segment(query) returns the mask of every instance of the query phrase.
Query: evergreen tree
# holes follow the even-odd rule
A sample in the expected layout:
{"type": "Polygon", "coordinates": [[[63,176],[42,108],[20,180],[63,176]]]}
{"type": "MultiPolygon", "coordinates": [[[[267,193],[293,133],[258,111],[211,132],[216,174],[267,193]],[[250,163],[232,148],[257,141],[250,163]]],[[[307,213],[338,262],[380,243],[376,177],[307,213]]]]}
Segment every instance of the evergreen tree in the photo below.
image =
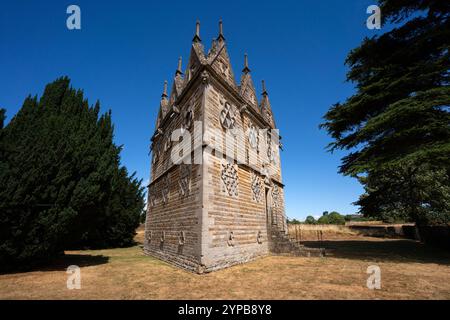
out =
{"type": "Polygon", "coordinates": [[[77,246],[102,247],[111,246],[122,246],[131,244],[143,207],[143,190],[134,175],[129,176],[125,168],[120,166],[120,148],[113,143],[113,128],[110,112],[99,116],[100,104],[90,107],[81,90],[73,89],[69,86],[70,80],[65,77],[48,84],[41,98],[27,96],[22,107],[7,126],[1,130],[3,151],[2,164],[5,169],[0,174],[0,258],[0,264],[3,268],[33,265],[49,259],[69,248],[77,246]]]}
{"type": "Polygon", "coordinates": [[[379,0],[384,26],[391,22],[393,29],[381,35],[365,39],[360,46],[349,53],[346,63],[350,68],[346,79],[355,83],[357,92],[343,103],[338,103],[329,110],[322,125],[334,139],[329,146],[330,152],[339,149],[352,151],[342,161],[340,172],[357,178],[363,183],[366,192],[357,203],[361,206],[362,213],[387,219],[406,218],[422,224],[449,222],[448,193],[450,166],[450,87],[449,83],[450,57],[450,2],[437,0],[379,0]],[[436,190],[431,190],[427,181],[435,181],[436,190]]]}
{"type": "Polygon", "coordinates": [[[0,130],[3,129],[4,125],[4,121],[6,118],[6,110],[2,108],[0,108],[0,130]]]}

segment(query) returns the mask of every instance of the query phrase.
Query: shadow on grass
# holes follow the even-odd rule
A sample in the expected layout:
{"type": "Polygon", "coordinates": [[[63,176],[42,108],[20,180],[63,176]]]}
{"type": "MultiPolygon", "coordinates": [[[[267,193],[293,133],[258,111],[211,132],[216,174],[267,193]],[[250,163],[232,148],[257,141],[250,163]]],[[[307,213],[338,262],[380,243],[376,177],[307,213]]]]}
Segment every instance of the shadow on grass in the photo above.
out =
{"type": "Polygon", "coordinates": [[[68,266],[73,265],[77,266],[82,267],[92,266],[105,264],[109,262],[109,257],[102,255],[78,254],[65,254],[53,260],[47,265],[40,268],[39,267],[39,271],[59,271],[66,270],[68,266]]]}
{"type": "Polygon", "coordinates": [[[23,265],[17,268],[12,268],[9,270],[1,270],[0,275],[7,274],[13,274],[30,272],[41,271],[39,272],[60,271],[65,271],[69,266],[74,265],[81,267],[93,266],[98,265],[105,264],[109,262],[109,257],[101,255],[77,254],[66,254],[55,258],[46,263],[43,262],[35,266],[27,266],[23,265]]]}
{"type": "Polygon", "coordinates": [[[450,252],[423,244],[419,242],[411,240],[400,239],[398,240],[374,241],[362,240],[352,240],[314,241],[305,241],[301,242],[307,247],[317,248],[321,247],[325,248],[327,256],[339,258],[352,259],[360,259],[375,260],[385,262],[405,262],[428,263],[433,263],[446,265],[450,265],[450,252]]]}

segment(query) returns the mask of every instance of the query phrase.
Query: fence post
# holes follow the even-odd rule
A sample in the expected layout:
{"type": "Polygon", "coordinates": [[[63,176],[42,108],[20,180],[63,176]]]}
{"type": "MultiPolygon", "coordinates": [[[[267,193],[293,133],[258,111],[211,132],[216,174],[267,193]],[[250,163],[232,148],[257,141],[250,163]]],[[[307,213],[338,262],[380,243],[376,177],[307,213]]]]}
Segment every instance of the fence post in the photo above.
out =
{"type": "Polygon", "coordinates": [[[300,242],[302,241],[302,229],[300,226],[299,230],[300,242]]]}

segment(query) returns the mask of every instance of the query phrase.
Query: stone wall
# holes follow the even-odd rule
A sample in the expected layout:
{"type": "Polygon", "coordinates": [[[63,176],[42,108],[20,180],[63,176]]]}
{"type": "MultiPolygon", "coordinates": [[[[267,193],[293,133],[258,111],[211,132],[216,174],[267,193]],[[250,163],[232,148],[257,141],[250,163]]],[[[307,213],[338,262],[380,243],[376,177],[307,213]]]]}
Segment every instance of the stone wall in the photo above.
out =
{"type": "MultiPolygon", "coordinates": [[[[241,140],[236,140],[231,146],[234,151],[234,158],[241,160],[243,164],[237,164],[231,159],[226,159],[224,154],[217,153],[205,148],[203,157],[204,171],[204,182],[203,197],[204,209],[202,221],[203,225],[202,261],[205,271],[211,271],[232,265],[246,262],[269,253],[269,242],[271,238],[268,232],[268,226],[276,228],[285,229],[284,207],[284,196],[282,184],[274,184],[266,185],[264,177],[261,173],[265,160],[262,155],[265,147],[262,143],[257,150],[250,147],[246,136],[241,140]],[[266,200],[274,207],[267,223],[266,200]],[[254,155],[257,159],[256,163],[251,164],[248,159],[254,155]],[[277,200],[272,199],[273,189],[277,189],[277,200]]],[[[251,124],[259,129],[261,125],[248,114],[239,112],[236,100],[216,83],[212,83],[205,91],[205,112],[204,119],[205,130],[209,132],[206,136],[216,140],[214,142],[209,140],[204,142],[214,145],[221,143],[223,153],[227,147],[226,141],[231,135],[226,136],[226,132],[220,123],[220,114],[226,101],[236,108],[235,128],[243,128],[245,133],[251,124]],[[222,137],[217,137],[217,132],[222,133],[222,137]]],[[[280,165],[272,164],[275,179],[281,178],[280,165]]]]}
{"type": "Polygon", "coordinates": [[[222,166],[228,164],[224,161],[206,153],[204,157],[206,170],[204,184],[204,214],[203,223],[206,228],[204,235],[204,243],[202,247],[202,263],[205,267],[205,271],[211,271],[232,265],[249,261],[257,257],[268,254],[269,250],[265,208],[262,199],[259,203],[252,200],[250,184],[250,172],[234,164],[238,180],[237,193],[230,195],[223,182],[221,176],[222,166]]]}
{"type": "Polygon", "coordinates": [[[186,124],[185,114],[189,107],[193,112],[192,123],[187,129],[192,135],[192,140],[199,138],[194,136],[194,121],[202,120],[202,87],[198,87],[188,100],[180,101],[180,113],[164,124],[162,133],[153,144],[162,147],[152,155],[157,158],[152,162],[151,182],[149,188],[148,204],[144,248],[144,252],[184,268],[197,272],[201,254],[200,248],[201,232],[200,220],[202,212],[202,204],[201,199],[202,191],[202,164],[173,164],[170,157],[172,146],[166,147],[166,139],[171,138],[165,134],[170,133],[175,129],[181,127],[186,124]]]}
{"type": "Polygon", "coordinates": [[[154,183],[151,187],[151,191],[160,194],[163,192],[162,188],[168,188],[168,199],[164,202],[161,196],[159,200],[153,206],[149,200],[149,205],[146,223],[146,230],[144,248],[145,252],[174,263],[178,265],[195,271],[198,264],[200,253],[200,223],[199,219],[201,212],[200,191],[201,193],[202,171],[200,165],[185,165],[183,166],[175,166],[159,180],[154,183]],[[182,171],[188,171],[190,175],[189,188],[184,196],[181,192],[180,185],[182,171]],[[165,177],[169,177],[168,185],[165,177]]]}

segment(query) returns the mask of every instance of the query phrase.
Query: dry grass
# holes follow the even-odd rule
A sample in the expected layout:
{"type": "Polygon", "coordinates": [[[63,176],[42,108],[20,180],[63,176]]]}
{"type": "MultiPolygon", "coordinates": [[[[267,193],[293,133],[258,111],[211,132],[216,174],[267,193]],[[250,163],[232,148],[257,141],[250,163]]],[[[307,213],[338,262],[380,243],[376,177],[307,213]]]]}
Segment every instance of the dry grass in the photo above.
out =
{"type": "Polygon", "coordinates": [[[355,226],[353,225],[360,226],[366,226],[377,225],[381,225],[386,224],[382,221],[350,221],[345,223],[346,226],[355,226]]]}
{"type": "Polygon", "coordinates": [[[341,234],[357,234],[349,228],[343,225],[319,225],[297,224],[288,224],[288,228],[290,233],[295,231],[295,229],[300,230],[309,231],[313,231],[320,230],[326,232],[330,232],[341,234]]]}
{"type": "MultiPolygon", "coordinates": [[[[204,275],[196,275],[174,267],[151,257],[144,256],[139,246],[122,249],[83,251],[71,251],[63,258],[44,270],[22,273],[0,275],[0,299],[7,299],[450,299],[450,255],[442,251],[426,248],[415,242],[407,240],[388,240],[360,237],[356,239],[324,242],[332,256],[324,258],[310,258],[279,256],[270,256],[242,265],[204,275]],[[370,290],[366,288],[367,267],[374,264],[380,266],[382,273],[382,290],[370,290]],[[82,278],[80,290],[67,290],[66,285],[67,275],[64,270],[71,264],[80,265],[82,278]]],[[[138,234],[137,239],[142,239],[142,233],[138,234]]],[[[311,241],[310,246],[318,245],[311,241]]]]}

